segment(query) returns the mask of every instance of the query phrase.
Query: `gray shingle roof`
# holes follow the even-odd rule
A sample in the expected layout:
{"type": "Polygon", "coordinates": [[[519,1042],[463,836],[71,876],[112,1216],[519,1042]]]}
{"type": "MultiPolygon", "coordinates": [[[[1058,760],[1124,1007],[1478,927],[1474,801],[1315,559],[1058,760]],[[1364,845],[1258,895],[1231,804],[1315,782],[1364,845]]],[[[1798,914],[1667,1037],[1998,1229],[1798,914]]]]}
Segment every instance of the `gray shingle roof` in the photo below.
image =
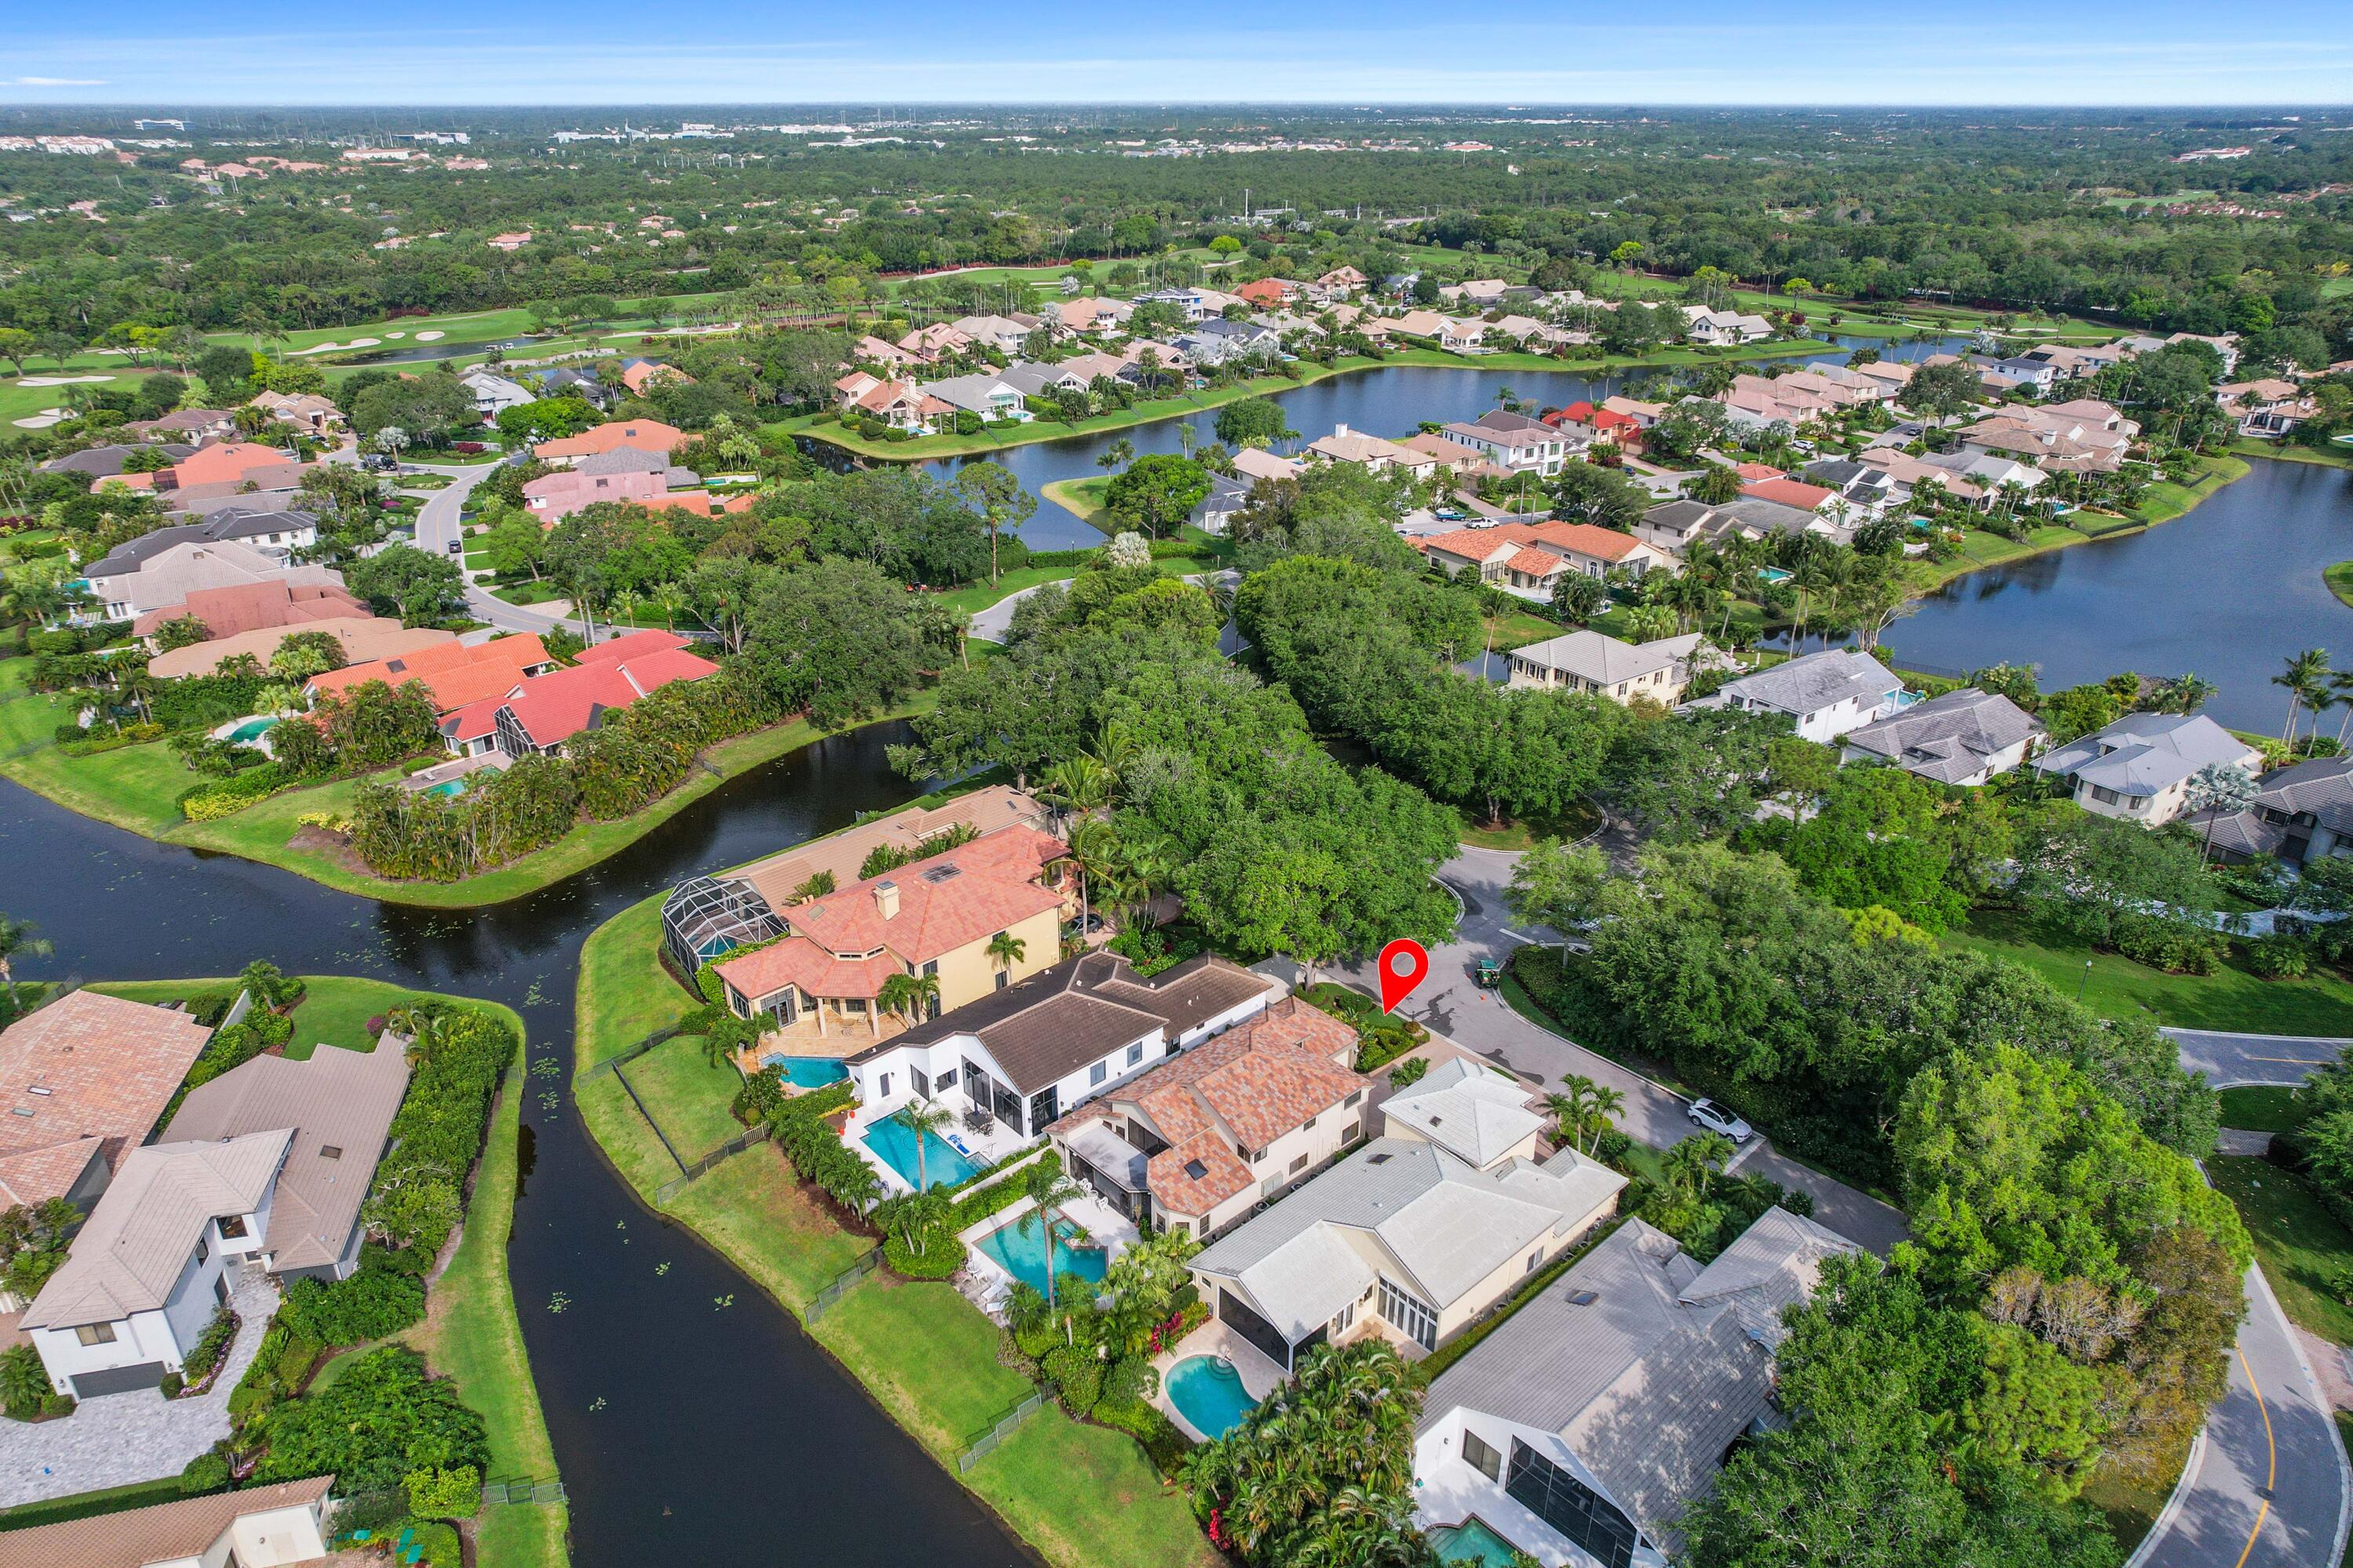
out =
{"type": "Polygon", "coordinates": [[[2126,795],[2154,795],[2212,763],[2242,763],[2253,749],[2206,716],[2132,713],[2091,734],[2047,752],[2035,765],[2045,773],[2072,777],[2126,795]]]}
{"type": "Polygon", "coordinates": [[[1671,1542],[1673,1520],[1686,1502],[1707,1490],[1725,1448],[1770,1408],[1771,1354],[1751,1321],[1778,1309],[1810,1294],[1823,1258],[1853,1247],[1834,1234],[1776,1209],[1704,1271],[1668,1237],[1640,1219],[1630,1219],[1435,1381],[1425,1401],[1425,1427],[1458,1407],[1479,1411],[1521,1425],[1557,1433],[1651,1539],[1671,1542]]]}
{"type": "Polygon", "coordinates": [[[1237,1281],[1271,1323],[1295,1344],[1371,1283],[1371,1265],[1344,1234],[1368,1232],[1409,1276],[1399,1282],[1441,1310],[1451,1305],[1516,1255],[1564,1234],[1624,1188],[1625,1176],[1566,1151],[1541,1168],[1520,1161],[1493,1174],[1482,1174],[1434,1144],[1386,1137],[1375,1142],[1210,1246],[1191,1261],[1195,1271],[1237,1281]]]}
{"type": "Polygon", "coordinates": [[[1883,698],[1901,689],[1901,680],[1867,655],[1847,649],[1830,649],[1801,657],[1726,683],[1724,692],[1798,716],[1819,711],[1850,700],[1883,698]]]}
{"type": "Polygon", "coordinates": [[[1977,774],[1993,756],[2043,729],[2042,724],[2006,698],[1973,688],[1959,689],[1849,732],[1842,738],[1848,746],[1873,753],[1924,777],[1951,784],[1977,774]]]}
{"type": "Polygon", "coordinates": [[[2210,830],[2215,848],[2240,854],[2277,853],[2288,840],[2289,819],[2306,816],[2337,837],[2353,837],[2353,755],[2316,759],[2280,770],[2265,777],[2250,810],[2228,814],[2201,811],[2189,820],[2202,835],[2210,830]]]}

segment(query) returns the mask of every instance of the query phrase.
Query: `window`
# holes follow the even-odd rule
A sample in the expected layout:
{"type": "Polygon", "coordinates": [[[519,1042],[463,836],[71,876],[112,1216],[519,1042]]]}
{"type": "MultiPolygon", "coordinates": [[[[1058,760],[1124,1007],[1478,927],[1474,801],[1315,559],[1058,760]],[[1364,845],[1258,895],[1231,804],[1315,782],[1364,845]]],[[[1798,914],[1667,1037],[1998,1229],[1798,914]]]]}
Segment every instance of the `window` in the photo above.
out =
{"type": "Polygon", "coordinates": [[[994,981],[994,989],[1000,990],[1007,988],[1009,979],[1009,973],[1004,970],[999,970],[995,973],[994,981]]]}
{"type": "Polygon", "coordinates": [[[197,1238],[195,1251],[195,1260],[199,1263],[205,1262],[209,1257],[208,1243],[201,1231],[197,1238]]]}
{"type": "Polygon", "coordinates": [[[952,1068],[942,1071],[934,1078],[935,1089],[944,1090],[953,1087],[957,1080],[957,1070],[952,1068]]]}
{"type": "Polygon", "coordinates": [[[1127,1066],[1134,1067],[1140,1064],[1144,1052],[1144,1044],[1139,1041],[1130,1045],[1127,1048],[1125,1060],[1127,1066]]]}
{"type": "Polygon", "coordinates": [[[1340,1142],[1344,1146],[1352,1143],[1363,1135],[1363,1129],[1360,1123],[1351,1125],[1345,1130],[1340,1142]]]}
{"type": "Polygon", "coordinates": [[[1630,1568],[1640,1533],[1619,1508],[1514,1437],[1504,1488],[1506,1494],[1609,1568],[1630,1568]]]}
{"type": "Polygon", "coordinates": [[[927,1073],[921,1069],[910,1068],[910,1077],[913,1093],[918,1098],[928,1099],[933,1091],[927,1073]]]}
{"type": "Polygon", "coordinates": [[[1091,1066],[1089,1076],[1090,1086],[1101,1085],[1106,1081],[1108,1074],[1108,1064],[1099,1061],[1091,1066]]]}
{"type": "Polygon", "coordinates": [[[241,1215],[229,1215],[217,1221],[219,1233],[225,1240],[243,1238],[248,1234],[245,1217],[241,1215]]]}
{"type": "Polygon", "coordinates": [[[1435,1310],[1382,1276],[1378,1280],[1380,1316],[1426,1350],[1435,1350],[1437,1338],[1437,1319],[1435,1310]]]}
{"type": "Polygon", "coordinates": [[[1362,1100],[1365,1090],[1359,1089],[1350,1094],[1344,1101],[1344,1109],[1350,1109],[1355,1107],[1362,1100]]]}
{"type": "Polygon", "coordinates": [[[1289,1167],[1289,1174],[1295,1174],[1305,1169],[1309,1162],[1310,1155],[1303,1152],[1293,1160],[1289,1167]]]}
{"type": "Polygon", "coordinates": [[[877,1080],[877,1099],[887,1099],[891,1091],[891,1076],[887,1071],[879,1075],[877,1080]]]}
{"type": "Polygon", "coordinates": [[[1528,1257],[1525,1268],[1523,1273],[1533,1273],[1543,1261],[1544,1252],[1539,1248],[1528,1257]]]}
{"type": "Polygon", "coordinates": [[[1502,1479],[1502,1455],[1476,1434],[1466,1427],[1463,1433],[1462,1457],[1466,1462],[1493,1481],[1500,1483],[1502,1479]]]}
{"type": "Polygon", "coordinates": [[[113,1324],[101,1322],[77,1326],[75,1332],[78,1342],[85,1346],[112,1343],[117,1339],[113,1324]]]}
{"type": "Polygon", "coordinates": [[[1317,1124],[1319,1116],[1310,1116],[1302,1124],[1302,1131],[1314,1129],[1317,1124]]]}

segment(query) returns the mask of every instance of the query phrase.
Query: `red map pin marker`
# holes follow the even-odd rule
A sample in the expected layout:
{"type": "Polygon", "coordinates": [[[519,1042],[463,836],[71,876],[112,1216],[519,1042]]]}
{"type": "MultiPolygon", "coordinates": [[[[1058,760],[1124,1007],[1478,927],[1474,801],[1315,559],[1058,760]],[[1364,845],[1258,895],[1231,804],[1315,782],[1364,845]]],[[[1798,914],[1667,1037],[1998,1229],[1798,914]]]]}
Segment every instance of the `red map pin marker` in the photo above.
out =
{"type": "Polygon", "coordinates": [[[1430,967],[1429,954],[1420,942],[1406,938],[1399,938],[1388,942],[1380,951],[1377,963],[1383,1011],[1391,1013],[1427,976],[1430,967]]]}

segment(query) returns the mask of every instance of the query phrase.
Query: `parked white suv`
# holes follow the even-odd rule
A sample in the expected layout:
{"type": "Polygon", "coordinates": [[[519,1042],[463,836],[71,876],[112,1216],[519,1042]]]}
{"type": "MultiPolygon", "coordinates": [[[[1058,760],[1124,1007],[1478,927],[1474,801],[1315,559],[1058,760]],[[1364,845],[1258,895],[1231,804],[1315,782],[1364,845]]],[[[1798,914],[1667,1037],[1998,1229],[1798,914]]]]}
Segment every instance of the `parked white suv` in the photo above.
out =
{"type": "Polygon", "coordinates": [[[1742,1119],[1707,1099],[1703,1098],[1692,1101],[1687,1112],[1691,1120],[1702,1128],[1725,1135],[1736,1144],[1743,1144],[1755,1135],[1753,1128],[1742,1119]]]}

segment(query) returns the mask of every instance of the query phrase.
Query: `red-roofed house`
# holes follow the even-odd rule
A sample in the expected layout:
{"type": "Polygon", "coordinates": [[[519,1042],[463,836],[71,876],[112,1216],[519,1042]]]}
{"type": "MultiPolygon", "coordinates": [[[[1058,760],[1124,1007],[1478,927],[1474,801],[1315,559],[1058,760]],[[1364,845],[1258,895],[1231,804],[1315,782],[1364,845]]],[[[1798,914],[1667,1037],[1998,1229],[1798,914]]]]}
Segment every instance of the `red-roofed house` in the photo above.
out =
{"type": "Polygon", "coordinates": [[[462,757],[491,749],[492,731],[488,718],[463,742],[451,731],[456,716],[486,700],[493,702],[531,677],[554,668],[554,662],[535,633],[495,638],[481,644],[444,643],[388,658],[356,664],[313,677],[305,686],[305,696],[314,703],[324,695],[339,695],[362,683],[374,680],[396,688],[414,681],[422,685],[429,694],[454,752],[462,757]]]}
{"type": "Polygon", "coordinates": [[[1064,871],[1065,847],[1058,837],[1025,824],[1014,824],[833,892],[777,910],[786,933],[768,945],[739,951],[713,965],[732,1010],[747,1018],[765,1013],[786,1025],[812,1011],[823,1035],[829,1013],[837,1026],[861,1025],[869,1037],[881,1039],[886,1024],[875,1002],[884,981],[894,973],[937,978],[940,1010],[954,1009],[1054,964],[1060,957],[1060,923],[1077,905],[1064,871]],[[987,951],[998,935],[1018,944],[1021,956],[1002,962],[987,951]]]}
{"type": "Polygon", "coordinates": [[[1537,524],[1507,523],[1408,539],[1451,575],[1474,568],[1482,580],[1525,597],[1547,597],[1561,576],[1573,572],[1600,578],[1621,567],[1636,577],[1654,569],[1673,574],[1678,564],[1671,555],[1628,534],[1589,524],[1552,521],[1537,524]]]}
{"type": "Polygon", "coordinates": [[[1624,452],[1640,453],[1643,426],[1632,416],[1597,405],[1584,399],[1542,416],[1544,422],[1567,434],[1582,434],[1585,445],[1609,440],[1624,452]]]}
{"type": "Polygon", "coordinates": [[[686,438],[683,430],[654,419],[607,422],[575,437],[542,442],[533,447],[533,456],[559,468],[624,447],[667,455],[686,438]]]}
{"type": "Polygon", "coordinates": [[[1784,478],[1787,471],[1771,465],[1754,461],[1741,463],[1735,466],[1735,472],[1741,480],[1748,482],[1784,478]]]}
{"type": "Polygon", "coordinates": [[[1250,1214],[1264,1196],[1307,1176],[1359,1142],[1367,1131],[1373,1080],[1352,1070],[1358,1036],[1349,1026],[1293,996],[1273,1002],[1261,1015],[1170,1058],[1054,1123],[1049,1131],[1068,1171],[1120,1174],[1143,1162],[1144,1190],[1130,1205],[1122,1182],[1089,1184],[1127,1206],[1131,1219],[1204,1240],[1250,1214]]]}
{"type": "Polygon", "coordinates": [[[643,500],[666,494],[668,484],[664,473],[645,471],[594,474],[565,468],[529,481],[522,487],[527,510],[549,526],[590,505],[611,501],[643,500]]]}
{"type": "Polygon", "coordinates": [[[454,753],[465,757],[494,747],[507,756],[560,755],[569,739],[601,723],[604,717],[674,681],[701,679],[718,671],[715,663],[687,651],[688,640],[670,632],[649,629],[633,632],[585,650],[574,667],[532,675],[445,715],[441,729],[454,753]]]}
{"type": "Polygon", "coordinates": [[[1243,284],[1231,290],[1235,295],[1263,310],[1273,310],[1292,298],[1298,292],[1300,285],[1282,279],[1267,278],[1243,284]]]}
{"type": "Polygon", "coordinates": [[[142,1144],[211,1033],[186,1013],[79,989],[40,1007],[0,1034],[0,1209],[66,1197],[88,1210],[128,1151],[142,1144]]]}
{"type": "Polygon", "coordinates": [[[1841,500],[1836,491],[1784,477],[1751,480],[1743,484],[1742,494],[1750,499],[1763,500],[1824,515],[1826,508],[1841,500]]]}
{"type": "Polygon", "coordinates": [[[196,487],[212,487],[221,495],[233,492],[249,479],[264,489],[292,489],[308,465],[290,460],[283,449],[255,443],[228,441],[203,447],[170,468],[145,473],[123,473],[97,479],[91,488],[120,484],[131,489],[179,492],[196,487]]]}

